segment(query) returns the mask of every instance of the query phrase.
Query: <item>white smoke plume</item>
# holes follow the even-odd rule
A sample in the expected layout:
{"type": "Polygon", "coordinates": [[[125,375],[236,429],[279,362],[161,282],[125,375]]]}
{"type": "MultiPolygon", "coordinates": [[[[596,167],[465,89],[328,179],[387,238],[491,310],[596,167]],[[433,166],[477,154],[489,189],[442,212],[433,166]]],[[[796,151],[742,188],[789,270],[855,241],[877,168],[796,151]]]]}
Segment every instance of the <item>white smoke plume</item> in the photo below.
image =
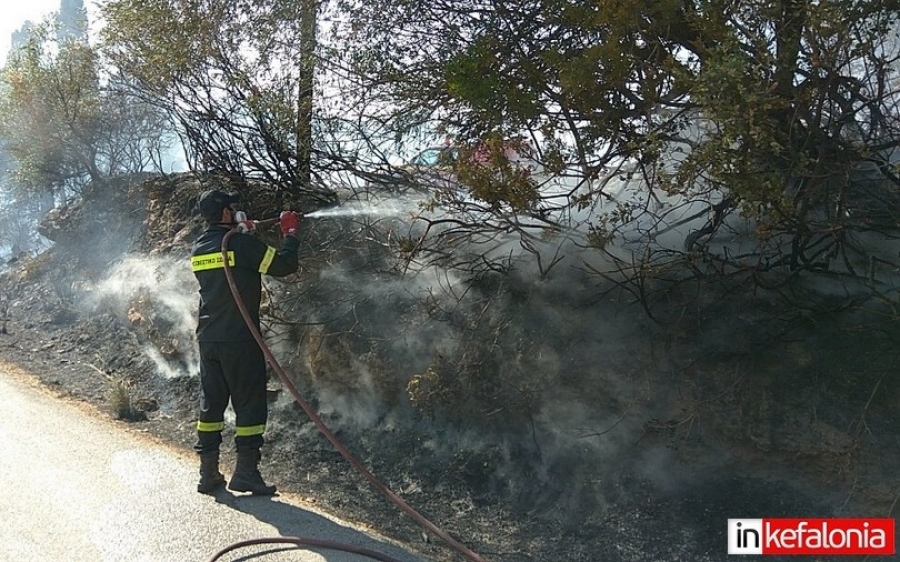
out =
{"type": "Polygon", "coordinates": [[[153,343],[146,348],[147,355],[157,366],[159,374],[168,378],[184,375],[196,371],[198,362],[195,340],[196,314],[198,304],[197,283],[184,259],[143,255],[131,255],[124,258],[111,268],[107,278],[86,287],[87,297],[81,304],[89,309],[107,311],[131,323],[136,329],[147,333],[153,343]]]}

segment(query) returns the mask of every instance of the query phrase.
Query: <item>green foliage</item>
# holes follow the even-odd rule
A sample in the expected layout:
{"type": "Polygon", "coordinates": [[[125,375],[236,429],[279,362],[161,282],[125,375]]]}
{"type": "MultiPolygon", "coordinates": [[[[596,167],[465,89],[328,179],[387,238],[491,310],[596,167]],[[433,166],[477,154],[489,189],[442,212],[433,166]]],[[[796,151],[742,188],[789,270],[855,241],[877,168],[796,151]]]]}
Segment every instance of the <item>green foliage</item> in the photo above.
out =
{"type": "MultiPolygon", "coordinates": [[[[378,0],[353,7],[355,60],[379,61],[366,67],[368,86],[401,108],[431,107],[443,127],[472,145],[521,134],[533,139],[547,170],[579,169],[593,202],[605,196],[600,175],[628,160],[646,188],[708,204],[710,221],[685,242],[687,246],[701,245],[724,229],[730,214],[754,221],[765,235],[740,261],[726,258],[729,267],[759,273],[784,268],[789,276],[799,269],[822,270],[837,256],[852,276],[855,248],[842,233],[897,227],[896,212],[891,201],[900,183],[892,157],[900,142],[900,131],[895,116],[900,83],[896,76],[900,47],[896,39],[900,4],[897,0],[744,0],[740,2],[656,0],[539,0],[487,2],[410,0],[398,3],[378,0]],[[874,170],[878,177],[863,176],[863,170],[874,170]],[[877,224],[873,213],[889,219],[877,224]]],[[[494,176],[507,174],[501,162],[493,162],[498,172],[492,175],[476,167],[461,170],[463,182],[497,219],[511,207],[520,211],[536,210],[536,193],[514,177],[501,188],[494,176]]],[[[593,244],[599,247],[628,222],[617,224],[608,217],[597,217],[603,233],[593,244]]],[[[570,208],[590,208],[583,193],[569,199],[570,208]]],[[[468,226],[473,233],[484,232],[484,220],[468,226]]]]}
{"type": "Polygon", "coordinates": [[[125,96],[103,80],[97,53],[88,45],[78,39],[69,39],[59,43],[53,38],[50,25],[37,30],[26,45],[12,54],[0,77],[0,135],[5,141],[5,147],[15,163],[14,185],[33,194],[49,194],[61,199],[78,192],[88,183],[101,181],[113,175],[143,171],[161,148],[164,124],[159,115],[135,99],[125,96]]]}
{"type": "Polygon", "coordinates": [[[460,182],[476,197],[498,210],[507,206],[515,212],[529,211],[535,208],[538,201],[537,187],[532,179],[528,168],[517,164],[510,159],[510,151],[521,150],[522,144],[505,140],[496,135],[474,146],[462,150],[456,168],[460,182]]]}
{"type": "Polygon", "coordinates": [[[96,169],[90,145],[80,142],[81,138],[89,137],[99,127],[99,92],[93,54],[86,46],[75,43],[64,44],[57,55],[52,54],[46,28],[31,40],[23,49],[13,54],[2,75],[4,96],[0,100],[0,133],[6,140],[6,148],[16,161],[18,182],[30,190],[54,193],[63,190],[70,181],[82,186],[96,169]]]}
{"type": "MultiPolygon", "coordinates": [[[[383,146],[365,129],[374,123],[398,147],[424,123],[459,142],[461,156],[452,173],[466,191],[464,204],[478,212],[441,223],[454,244],[493,234],[523,233],[529,221],[544,239],[571,226],[553,217],[593,212],[587,245],[600,251],[647,212],[611,197],[607,189],[616,169],[641,184],[646,202],[658,196],[705,205],[709,219],[685,237],[683,251],[669,250],[668,258],[691,261],[739,216],[765,234],[740,258],[720,256],[718,273],[748,271],[754,279],[769,271],[829,270],[837,260],[854,275],[852,234],[897,228],[894,200],[900,180],[893,157],[900,139],[896,116],[899,0],[693,0],[558,0],[340,1],[335,3],[247,0],[108,0],[104,5],[103,59],[83,43],[52,45],[44,35],[23,51],[6,69],[0,120],[24,183],[55,193],[128,168],[145,145],[128,134],[152,112],[129,113],[142,99],[175,121],[194,168],[224,173],[239,186],[258,179],[271,188],[274,207],[298,194],[331,201],[331,193],[314,185],[315,172],[353,169],[356,146],[378,153],[383,146]],[[348,114],[320,122],[323,65],[351,86],[335,95],[358,102],[348,114]],[[509,160],[503,143],[527,138],[542,166],[540,179],[509,160]],[[544,197],[548,176],[574,174],[571,193],[544,197]],[[322,47],[319,24],[328,29],[328,44],[322,47]],[[127,115],[128,128],[108,115],[127,115]],[[347,139],[346,131],[361,131],[360,138],[347,139]]],[[[429,255],[430,239],[416,236],[404,248],[407,257],[429,255]]],[[[665,219],[655,216],[660,224],[641,227],[647,257],[665,219]]],[[[451,247],[430,254],[455,255],[451,247]]]]}
{"type": "Polygon", "coordinates": [[[454,99],[465,101],[488,125],[496,126],[530,122],[541,113],[540,93],[531,87],[533,82],[523,75],[535,70],[531,64],[523,64],[517,69],[516,62],[527,62],[511,59],[515,55],[505,50],[505,45],[495,37],[483,36],[474,40],[466,50],[450,58],[445,65],[445,79],[447,91],[454,99]]]}

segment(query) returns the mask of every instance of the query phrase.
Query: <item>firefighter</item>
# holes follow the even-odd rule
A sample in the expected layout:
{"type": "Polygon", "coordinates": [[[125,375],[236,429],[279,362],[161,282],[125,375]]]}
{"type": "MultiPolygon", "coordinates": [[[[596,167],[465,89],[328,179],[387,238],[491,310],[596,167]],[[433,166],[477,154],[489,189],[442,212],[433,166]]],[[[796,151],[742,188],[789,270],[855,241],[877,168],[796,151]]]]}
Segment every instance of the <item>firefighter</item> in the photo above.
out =
{"type": "Polygon", "coordinates": [[[241,229],[229,238],[228,257],[231,273],[247,310],[259,328],[262,274],[279,277],[294,273],[298,267],[299,227],[302,213],[283,212],[279,222],[284,238],[279,251],[244,231],[253,229],[253,223],[232,207],[240,197],[218,190],[208,190],[199,197],[197,209],[208,225],[192,246],[192,269],[199,283],[200,301],[197,334],[200,357],[200,378],[201,396],[195,450],[200,456],[200,479],[196,490],[201,493],[211,493],[226,482],[219,469],[219,452],[224,424],[224,413],[230,399],[235,415],[235,444],[237,463],[227,488],[240,492],[250,492],[256,495],[273,495],[277,487],[265,483],[258,469],[268,414],[266,387],[266,361],[263,353],[246,324],[234,299],[224,269],[221,248],[223,237],[241,221],[241,229]]]}

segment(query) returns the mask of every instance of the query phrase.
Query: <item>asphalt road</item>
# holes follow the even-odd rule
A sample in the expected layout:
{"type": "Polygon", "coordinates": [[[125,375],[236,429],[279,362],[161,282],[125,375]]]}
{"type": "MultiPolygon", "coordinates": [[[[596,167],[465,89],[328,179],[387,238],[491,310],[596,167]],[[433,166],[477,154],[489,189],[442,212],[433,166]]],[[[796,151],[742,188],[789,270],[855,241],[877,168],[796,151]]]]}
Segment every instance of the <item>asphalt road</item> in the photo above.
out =
{"type": "MultiPolygon", "coordinates": [[[[193,455],[172,449],[92,414],[85,406],[58,398],[0,362],[0,534],[0,561],[82,562],[204,562],[219,551],[239,541],[271,537],[300,537],[341,542],[384,554],[401,562],[421,562],[425,559],[282,496],[269,499],[223,492],[210,497],[196,493],[197,465],[193,455]]],[[[240,549],[222,556],[221,561],[362,562],[374,558],[332,550],[310,550],[289,545],[271,544],[240,549]]]]}

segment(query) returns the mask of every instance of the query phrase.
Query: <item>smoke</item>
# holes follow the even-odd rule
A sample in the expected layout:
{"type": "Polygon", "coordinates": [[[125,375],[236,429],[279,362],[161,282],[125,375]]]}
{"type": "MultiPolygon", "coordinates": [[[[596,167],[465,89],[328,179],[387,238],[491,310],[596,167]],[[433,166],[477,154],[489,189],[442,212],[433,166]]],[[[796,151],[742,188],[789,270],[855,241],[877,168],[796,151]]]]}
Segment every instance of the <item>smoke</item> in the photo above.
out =
{"type": "MultiPolygon", "coordinates": [[[[759,295],[731,293],[715,316],[702,308],[723,294],[716,289],[672,275],[679,284],[658,282],[650,275],[665,272],[650,261],[643,294],[616,285],[640,267],[649,249],[689,258],[684,242],[708,222],[710,202],[649,193],[637,182],[612,178],[605,188],[615,199],[542,223],[534,220],[523,244],[521,229],[492,235],[487,243],[475,236],[469,244],[441,247],[446,259],[413,259],[400,267],[343,257],[315,272],[302,307],[305,321],[331,333],[336,344],[330,353],[343,359],[331,365],[317,364],[309,378],[329,424],[354,428],[367,439],[395,438],[394,416],[411,416],[404,391],[411,378],[432,366],[445,383],[466,377],[467,396],[452,395],[453,403],[437,398],[432,411],[417,412],[421,453],[454,464],[453,473],[481,492],[517,498],[526,508],[542,505],[597,505],[616,500],[618,478],[646,480],[668,494],[697,485],[695,474],[677,467],[687,450],[696,466],[717,467],[729,461],[715,439],[748,423],[749,415],[726,428],[715,427],[718,421],[736,419],[719,404],[741,404],[736,392],[743,375],[719,370],[723,364],[705,358],[746,351],[747,335],[740,332],[769,311],[759,295]],[[619,226],[605,248],[591,244],[591,229],[625,205],[640,210],[619,226]],[[474,254],[496,259],[500,267],[475,272],[455,266],[474,254]],[[476,431],[459,422],[460,407],[479,417],[476,431]],[[668,311],[663,325],[648,317],[646,304],[668,311]],[[385,379],[394,384],[400,399],[393,402],[385,398],[385,379]],[[635,269],[616,274],[616,267],[624,263],[635,269]],[[565,227],[542,228],[552,222],[565,227]]],[[[420,200],[397,199],[384,203],[383,212],[361,204],[331,218],[344,219],[416,216],[412,222],[384,222],[385,226],[418,235],[424,222],[455,218],[481,225],[477,201],[460,208],[430,207],[420,200]]],[[[708,247],[727,255],[752,244],[752,224],[737,217],[708,247]]],[[[444,233],[432,225],[431,235],[444,233]]]]}
{"type": "MultiPolygon", "coordinates": [[[[156,370],[157,374],[167,379],[172,379],[182,377],[186,374],[184,364],[180,362],[174,363],[169,361],[158,348],[152,345],[146,345],[142,348],[144,353],[156,366],[156,370]]],[[[192,367],[197,365],[196,360],[192,358],[192,367]]],[[[193,372],[195,369],[191,367],[190,372],[193,372]]]]}
{"type": "MultiPolygon", "coordinates": [[[[420,447],[436,459],[462,463],[459,472],[472,485],[488,493],[508,494],[536,504],[568,493],[575,499],[585,491],[578,482],[604,481],[612,473],[641,465],[641,457],[629,447],[641,439],[643,423],[651,419],[672,420],[671,385],[659,379],[660,364],[665,362],[655,348],[656,331],[638,304],[620,295],[602,298],[597,277],[582,265],[597,252],[576,243],[576,238],[538,240],[526,250],[513,234],[494,241],[497,254],[509,257],[507,271],[476,275],[437,263],[409,264],[400,272],[386,268],[358,268],[353,260],[340,259],[319,271],[302,305],[309,323],[333,332],[333,341],[356,341],[331,348],[335,363],[316,362],[310,376],[320,411],[334,427],[351,428],[373,440],[395,433],[389,426],[398,415],[411,419],[406,391],[409,380],[432,367],[450,387],[458,377],[467,377],[466,396],[453,395],[454,403],[437,401],[421,422],[413,425],[423,435],[420,447]],[[473,408],[480,430],[472,430],[455,421],[461,408],[473,408]],[[552,268],[542,271],[533,253],[561,258],[552,268]],[[393,384],[401,399],[394,402],[385,397],[385,384],[393,384]]],[[[655,458],[643,466],[665,464],[655,458]]]]}
{"type": "MultiPolygon", "coordinates": [[[[668,493],[691,481],[691,474],[677,470],[678,447],[692,444],[699,434],[711,440],[716,431],[692,425],[701,412],[714,422],[724,418],[710,407],[716,403],[680,374],[709,353],[741,349],[743,340],[734,336],[757,317],[740,295],[732,295],[721,317],[702,317],[690,303],[712,299],[695,284],[657,293],[662,307],[673,310],[669,326],[651,321],[637,294],[615,286],[616,279],[596,275],[613,259],[589,243],[589,225],[641,192],[623,181],[608,186],[622,201],[600,205],[583,215],[567,217],[572,228],[531,232],[526,245],[516,231],[493,237],[489,257],[503,258],[503,267],[477,272],[456,268],[452,259],[402,262],[379,245],[382,239],[362,237],[327,259],[305,261],[303,276],[270,284],[278,321],[287,320],[286,337],[271,338],[282,326],[273,326],[267,335],[280,362],[283,357],[289,373],[311,386],[317,408],[331,427],[354,430],[363,440],[398,439],[402,428],[419,433],[414,444],[437,461],[458,463],[460,477],[483,492],[519,497],[526,506],[586,502],[602,506],[619,475],[646,479],[668,493]],[[465,396],[453,395],[454,404],[436,399],[433,411],[413,410],[407,392],[409,380],[433,367],[449,384],[465,378],[465,396]],[[478,416],[476,431],[459,422],[462,406],[478,416]]],[[[88,308],[108,309],[148,334],[146,352],[164,378],[197,368],[194,332],[197,300],[195,280],[182,260],[145,256],[128,256],[111,269],[108,278],[91,286],[88,308]]],[[[644,254],[647,232],[657,233],[651,241],[666,250],[682,251],[685,238],[707,221],[700,204],[672,198],[638,200],[643,213],[619,230],[609,249],[623,262],[632,263],[644,254]]],[[[341,207],[310,213],[316,228],[328,232],[372,232],[342,226],[380,225],[392,233],[418,232],[414,216],[433,219],[452,215],[452,211],[428,208],[427,199],[380,194],[341,207]]],[[[721,449],[697,447],[690,452],[710,465],[720,462],[721,449]]],[[[453,247],[458,254],[484,254],[483,243],[453,247]]],[[[728,379],[722,374],[715,399],[729,396],[728,379]]],[[[276,405],[284,415],[292,411],[284,394],[276,405]]],[[[328,243],[311,239],[306,247],[329,248],[328,243]]]]}
{"type": "Polygon", "coordinates": [[[144,255],[128,255],[111,267],[108,277],[85,287],[87,298],[80,304],[89,311],[106,311],[131,324],[135,330],[144,334],[151,343],[145,347],[146,355],[156,364],[158,373],[165,378],[177,377],[197,370],[199,362],[195,342],[196,314],[198,301],[196,280],[184,261],[172,258],[144,255]]]}

